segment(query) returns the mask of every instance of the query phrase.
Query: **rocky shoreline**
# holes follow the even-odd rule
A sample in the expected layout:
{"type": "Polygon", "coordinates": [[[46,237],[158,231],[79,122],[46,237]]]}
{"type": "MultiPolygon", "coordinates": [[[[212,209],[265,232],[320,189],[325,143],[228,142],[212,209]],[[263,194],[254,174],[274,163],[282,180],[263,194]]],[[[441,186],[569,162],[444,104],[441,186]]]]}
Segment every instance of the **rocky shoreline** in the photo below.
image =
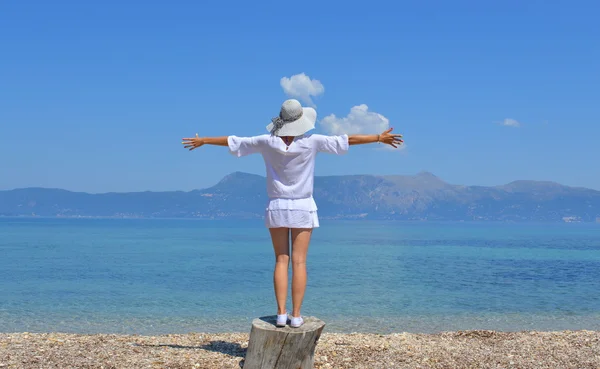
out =
{"type": "MultiPolygon", "coordinates": [[[[315,368],[454,368],[557,368],[600,369],[600,331],[573,331],[541,332],[537,331],[505,332],[475,330],[425,334],[399,333],[386,335],[355,333],[350,334],[324,333],[319,340],[315,354],[315,368]]],[[[92,368],[97,369],[152,368],[242,368],[248,342],[248,333],[231,333],[215,334],[195,333],[154,336],[99,334],[35,333],[0,333],[0,368],[92,368]]]]}

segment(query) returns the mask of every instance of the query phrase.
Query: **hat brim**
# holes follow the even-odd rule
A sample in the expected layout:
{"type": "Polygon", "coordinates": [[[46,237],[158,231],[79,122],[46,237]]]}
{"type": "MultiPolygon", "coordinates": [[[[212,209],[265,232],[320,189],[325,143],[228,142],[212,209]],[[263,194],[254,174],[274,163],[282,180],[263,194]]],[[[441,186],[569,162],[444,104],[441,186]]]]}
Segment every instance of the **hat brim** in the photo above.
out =
{"type": "MultiPolygon", "coordinates": [[[[285,123],[281,129],[276,133],[276,136],[299,136],[315,128],[316,119],[317,115],[315,109],[308,107],[303,107],[303,112],[302,117],[295,121],[285,123]]],[[[268,124],[266,128],[269,133],[273,128],[273,123],[268,124]]]]}

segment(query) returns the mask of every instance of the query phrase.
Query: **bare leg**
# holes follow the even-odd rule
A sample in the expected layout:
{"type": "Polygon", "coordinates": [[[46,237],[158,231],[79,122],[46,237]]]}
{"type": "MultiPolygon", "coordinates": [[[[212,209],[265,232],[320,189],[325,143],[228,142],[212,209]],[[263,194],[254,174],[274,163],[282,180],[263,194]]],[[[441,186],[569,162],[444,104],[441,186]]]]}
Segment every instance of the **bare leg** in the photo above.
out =
{"type": "Polygon", "coordinates": [[[278,309],[277,314],[283,314],[286,312],[286,308],[289,262],[289,228],[269,228],[270,232],[275,254],[276,260],[273,279],[274,283],[274,287],[278,309]]]}
{"type": "Polygon", "coordinates": [[[292,317],[300,317],[300,311],[306,287],[307,280],[306,263],[307,253],[312,233],[312,229],[291,229],[292,239],[292,269],[293,273],[292,282],[292,300],[293,306],[292,317]]]}

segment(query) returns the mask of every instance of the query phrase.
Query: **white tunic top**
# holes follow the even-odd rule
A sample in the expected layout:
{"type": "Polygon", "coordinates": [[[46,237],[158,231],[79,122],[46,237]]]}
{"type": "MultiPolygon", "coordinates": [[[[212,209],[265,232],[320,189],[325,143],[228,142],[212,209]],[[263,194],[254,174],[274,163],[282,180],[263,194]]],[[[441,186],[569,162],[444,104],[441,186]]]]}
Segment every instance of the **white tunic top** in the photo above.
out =
{"type": "Polygon", "coordinates": [[[282,209],[295,210],[316,211],[317,207],[313,197],[315,159],[318,152],[322,152],[334,154],[346,154],[349,148],[348,135],[332,136],[313,134],[298,136],[288,147],[280,137],[265,134],[251,137],[228,136],[228,145],[231,153],[238,157],[256,153],[261,153],[266,166],[267,184],[267,193],[270,200],[266,210],[278,210],[282,209]]]}

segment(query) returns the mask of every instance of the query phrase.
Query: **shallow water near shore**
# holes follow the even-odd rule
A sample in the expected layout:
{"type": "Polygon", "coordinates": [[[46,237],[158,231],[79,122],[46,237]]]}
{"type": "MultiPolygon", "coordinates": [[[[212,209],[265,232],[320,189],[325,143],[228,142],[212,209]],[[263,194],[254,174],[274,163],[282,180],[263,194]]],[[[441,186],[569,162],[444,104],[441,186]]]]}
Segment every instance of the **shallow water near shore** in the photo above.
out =
{"type": "MultiPolygon", "coordinates": [[[[432,332],[473,329],[507,330],[600,330],[600,224],[527,224],[343,221],[321,220],[322,227],[315,230],[308,257],[309,280],[302,314],[317,316],[326,321],[329,332],[432,332]]],[[[105,219],[50,219],[0,218],[0,331],[149,334],[248,331],[253,318],[275,313],[272,279],[273,256],[269,236],[261,221],[232,221],[105,219]]]]}

